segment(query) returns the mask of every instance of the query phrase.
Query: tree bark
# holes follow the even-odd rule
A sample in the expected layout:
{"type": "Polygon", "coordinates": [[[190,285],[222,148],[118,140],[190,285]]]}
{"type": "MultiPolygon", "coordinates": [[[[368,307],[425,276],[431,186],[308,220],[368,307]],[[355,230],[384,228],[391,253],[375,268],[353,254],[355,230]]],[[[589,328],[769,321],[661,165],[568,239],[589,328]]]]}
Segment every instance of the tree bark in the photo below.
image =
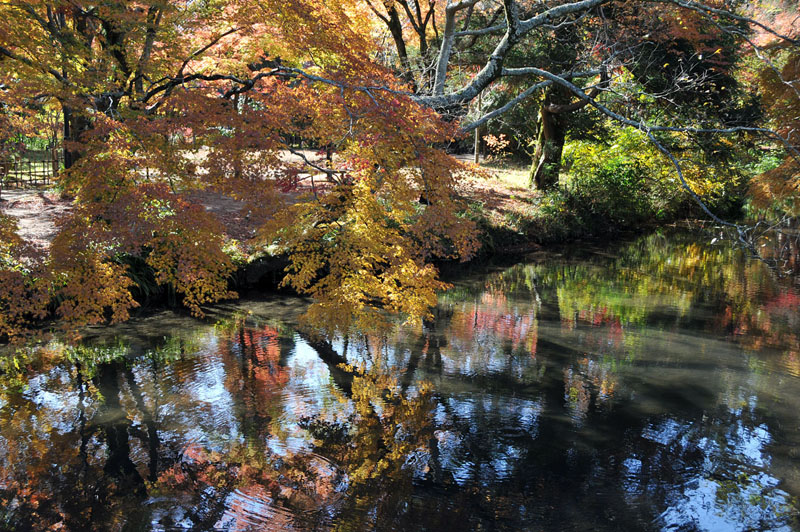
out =
{"type": "Polygon", "coordinates": [[[397,50],[402,70],[402,78],[412,85],[414,92],[417,89],[410,61],[408,55],[403,35],[403,27],[396,7],[393,5],[387,9],[388,17],[386,21],[387,26],[391,33],[397,50]]]}
{"type": "MultiPolygon", "coordinates": [[[[571,101],[572,95],[562,87],[555,87],[550,90],[540,111],[539,128],[535,152],[529,176],[530,185],[539,190],[546,191],[557,185],[561,168],[561,162],[568,124],[568,115],[582,109],[588,105],[589,99],[571,101]]],[[[588,95],[591,100],[600,94],[600,87],[606,84],[608,80],[607,72],[603,71],[600,84],[592,89],[588,95]]]]}
{"type": "Polygon", "coordinates": [[[535,152],[530,171],[529,178],[531,186],[538,190],[546,191],[554,187],[558,182],[566,133],[557,114],[549,111],[547,104],[540,110],[539,129],[535,152]]]}
{"type": "MultiPolygon", "coordinates": [[[[483,126],[480,126],[475,129],[474,138],[474,163],[477,164],[480,162],[481,150],[481,139],[483,131],[483,126]]],[[[477,100],[478,116],[482,116],[481,115],[483,111],[482,106],[482,93],[479,93],[477,100]]]]}
{"type": "Polygon", "coordinates": [[[71,168],[80,159],[81,155],[80,151],[77,147],[81,142],[81,136],[90,129],[91,123],[85,116],[74,112],[69,106],[63,106],[64,126],[64,145],[63,149],[64,155],[64,165],[65,169],[71,168]]]}

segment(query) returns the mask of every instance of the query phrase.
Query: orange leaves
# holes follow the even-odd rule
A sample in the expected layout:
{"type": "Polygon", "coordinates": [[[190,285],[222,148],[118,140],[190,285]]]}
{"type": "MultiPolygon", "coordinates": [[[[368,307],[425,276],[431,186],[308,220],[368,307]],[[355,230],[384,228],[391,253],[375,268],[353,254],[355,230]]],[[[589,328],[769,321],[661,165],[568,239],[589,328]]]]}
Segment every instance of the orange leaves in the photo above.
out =
{"type": "Polygon", "coordinates": [[[220,223],[196,198],[203,192],[219,193],[246,204],[247,220],[267,224],[262,241],[292,255],[287,283],[318,298],[317,309],[346,321],[361,311],[381,307],[406,314],[413,321],[425,315],[443,286],[429,260],[470,256],[477,248],[473,225],[457,216],[460,207],[454,200],[455,184],[466,170],[432,146],[450,141],[457,128],[401,93],[405,84],[374,59],[375,43],[356,0],[222,1],[210,2],[107,2],[90,11],[70,10],[57,20],[44,2],[31,2],[29,11],[5,2],[0,11],[15,27],[0,30],[0,44],[13,55],[0,63],[0,84],[14,79],[13,97],[22,103],[48,97],[62,107],[69,132],[65,143],[75,164],[59,178],[61,187],[76,198],[75,210],[62,224],[40,277],[61,318],[71,325],[126,319],[136,304],[132,293],[150,283],[180,294],[186,307],[199,316],[203,305],[234,295],[226,289],[233,269],[220,223]],[[289,138],[335,154],[322,167],[298,156],[288,157],[289,138]],[[292,195],[300,182],[319,178],[321,171],[333,182],[326,196],[298,198],[292,195]]]}
{"type": "Polygon", "coordinates": [[[0,215],[0,260],[7,261],[11,255],[22,243],[21,238],[16,234],[17,225],[14,220],[6,216],[0,215]]]}
{"type": "MultiPolygon", "coordinates": [[[[424,174],[424,170],[414,170],[409,161],[399,160],[397,169],[364,169],[354,173],[356,180],[352,185],[341,185],[319,199],[297,204],[276,220],[264,236],[268,242],[275,242],[289,257],[290,263],[284,283],[313,296],[317,300],[308,313],[312,321],[331,330],[344,330],[354,322],[362,324],[373,320],[372,310],[377,306],[403,314],[412,322],[428,315],[430,307],[436,303],[436,292],[446,287],[437,277],[436,269],[424,261],[432,257],[467,256],[477,248],[472,225],[456,216],[457,209],[446,189],[451,186],[449,174],[424,174]],[[428,206],[419,203],[420,194],[427,195],[428,206]]],[[[388,156],[384,160],[395,160],[388,156]]]]}
{"type": "Polygon", "coordinates": [[[777,131],[796,147],[800,147],[800,133],[797,132],[800,125],[800,95],[797,87],[800,80],[800,52],[795,51],[782,58],[785,62],[780,72],[768,67],[763,68],[759,80],[764,104],[770,116],[776,123],[777,131]]]}
{"type": "Polygon", "coordinates": [[[32,250],[27,249],[16,233],[16,224],[9,218],[0,214],[0,339],[7,338],[15,340],[25,336],[31,320],[44,318],[47,303],[46,286],[34,274],[34,269],[38,268],[37,257],[31,255],[32,250]]]}
{"type": "MultiPolygon", "coordinates": [[[[785,62],[780,74],[771,68],[764,68],[761,73],[760,80],[763,101],[769,116],[775,125],[776,130],[794,150],[800,149],[800,135],[797,130],[800,125],[800,96],[797,89],[797,84],[800,79],[800,53],[794,52],[783,58],[785,62]]],[[[780,212],[794,216],[800,215],[800,204],[797,199],[800,195],[800,167],[796,153],[788,153],[785,160],[775,168],[755,177],[750,186],[754,204],[759,207],[777,206],[780,212]]]]}
{"type": "Polygon", "coordinates": [[[749,189],[753,203],[756,207],[765,208],[772,206],[777,206],[786,213],[795,216],[800,215],[800,203],[798,199],[800,195],[800,164],[794,159],[789,157],[779,166],[754,178],[749,189]]]}
{"type": "Polygon", "coordinates": [[[237,297],[235,293],[227,290],[228,278],[233,272],[233,265],[229,256],[223,251],[224,239],[219,233],[219,224],[208,215],[200,205],[188,206],[179,199],[175,202],[175,215],[167,216],[160,230],[154,232],[152,237],[144,246],[151,249],[146,259],[147,264],[155,270],[156,280],[159,284],[174,286],[177,292],[183,295],[183,304],[191,310],[193,315],[202,316],[201,305],[228,298],[237,297]]]}
{"type": "Polygon", "coordinates": [[[202,315],[201,305],[236,296],[227,290],[227,280],[233,269],[231,259],[223,252],[224,240],[219,233],[219,223],[199,205],[189,205],[162,185],[147,184],[118,192],[114,202],[87,203],[77,208],[52,245],[52,267],[62,283],[56,287],[56,296],[63,300],[57,310],[64,320],[80,323],[94,323],[103,321],[106,309],[110,309],[112,321],[127,320],[129,310],[137,305],[130,292],[135,283],[127,274],[127,267],[117,261],[123,256],[140,256],[152,270],[157,285],[170,287],[183,296],[184,304],[196,315],[202,315]]]}
{"type": "Polygon", "coordinates": [[[432,258],[469,257],[477,248],[474,225],[456,215],[460,208],[454,197],[456,182],[467,170],[444,153],[429,146],[448,140],[454,132],[452,125],[444,123],[431,111],[418,106],[405,96],[381,90],[369,91],[305,84],[293,88],[309,117],[301,135],[317,139],[320,144],[335,142],[340,146],[334,168],[347,174],[330,192],[304,199],[280,213],[265,228],[261,238],[289,257],[290,263],[284,283],[316,299],[307,316],[314,324],[332,331],[345,329],[354,323],[364,326],[380,321],[374,310],[378,307],[403,314],[414,322],[425,316],[436,301],[436,292],[447,287],[437,279],[436,269],[426,262],[432,258]]]}
{"type": "Polygon", "coordinates": [[[54,289],[57,299],[61,301],[57,310],[59,316],[69,326],[102,323],[106,318],[106,311],[110,309],[112,322],[128,320],[130,309],[138,306],[129,291],[134,282],[126,276],[126,267],[106,260],[102,253],[95,253],[93,249],[79,250],[77,255],[55,252],[54,289]]]}
{"type": "MultiPolygon", "coordinates": [[[[657,43],[682,61],[698,60],[725,70],[731,66],[733,61],[730,55],[733,49],[724,43],[727,37],[721,26],[728,24],[705,14],[666,3],[644,3],[637,0],[618,2],[611,6],[621,26],[620,36],[634,43],[641,42],[643,35],[645,41],[657,43]]],[[[705,5],[722,9],[727,7],[714,0],[706,0],[705,5]]],[[[667,63],[659,66],[675,68],[676,65],[667,63]]]]}

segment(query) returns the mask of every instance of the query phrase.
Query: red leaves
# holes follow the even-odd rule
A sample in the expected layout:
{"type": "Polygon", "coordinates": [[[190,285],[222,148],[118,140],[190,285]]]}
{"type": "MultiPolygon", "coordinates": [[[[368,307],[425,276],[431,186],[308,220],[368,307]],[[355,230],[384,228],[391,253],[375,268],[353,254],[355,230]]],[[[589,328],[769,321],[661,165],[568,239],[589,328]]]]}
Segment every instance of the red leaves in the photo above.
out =
{"type": "MultiPolygon", "coordinates": [[[[434,256],[470,255],[476,247],[472,225],[458,217],[452,189],[462,169],[430,146],[451,139],[457,128],[398,92],[405,84],[374,59],[371,28],[347,0],[260,1],[226,0],[220,3],[103,4],[96,12],[102,24],[89,23],[77,15],[66,19],[65,30],[76,39],[62,39],[38,22],[48,17],[44,4],[32,7],[40,16],[0,3],[0,13],[14,26],[0,35],[0,44],[22,53],[35,48],[42,57],[37,65],[24,58],[0,62],[0,73],[20,80],[13,93],[23,102],[43,93],[66,112],[72,133],[66,147],[81,154],[78,162],[59,179],[63,189],[76,197],[76,209],[61,225],[44,267],[48,295],[57,299],[59,316],[72,325],[124,319],[136,305],[131,292],[149,282],[176,290],[192,313],[201,314],[201,305],[234,295],[227,290],[227,279],[234,268],[219,219],[198,202],[195,193],[212,191],[246,204],[247,217],[260,224],[284,222],[278,241],[297,254],[299,269],[311,272],[317,262],[331,267],[334,275],[324,284],[307,275],[297,285],[326,299],[344,281],[366,294],[362,300],[420,316],[435,299],[435,270],[424,262],[434,256]],[[319,163],[285,152],[290,137],[337,153],[330,161],[319,163]],[[317,197],[296,210],[281,212],[311,176],[336,182],[312,187],[317,197]],[[143,276],[126,266],[133,259],[151,269],[143,276]],[[276,66],[305,68],[305,73],[278,71],[276,66]],[[328,243],[320,248],[305,232],[328,243]],[[423,193],[430,205],[422,209],[418,200],[423,193]]],[[[24,298],[17,289],[8,300],[24,298]]]]}

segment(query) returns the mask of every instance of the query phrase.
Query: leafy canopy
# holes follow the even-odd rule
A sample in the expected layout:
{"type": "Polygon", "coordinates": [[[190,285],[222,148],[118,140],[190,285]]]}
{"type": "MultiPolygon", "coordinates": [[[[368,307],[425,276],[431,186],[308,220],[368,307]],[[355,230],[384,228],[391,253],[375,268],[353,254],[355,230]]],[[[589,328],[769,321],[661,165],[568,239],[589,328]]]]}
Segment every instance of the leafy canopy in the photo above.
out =
{"type": "Polygon", "coordinates": [[[372,60],[374,49],[367,23],[350,2],[319,0],[245,2],[228,0],[200,2],[2,2],[0,14],[7,22],[0,31],[0,78],[5,99],[22,107],[38,102],[55,102],[63,108],[71,164],[59,184],[76,201],[47,254],[26,256],[19,245],[6,245],[3,275],[16,276],[0,286],[1,335],[13,336],[23,332],[23,318],[44,315],[46,301],[56,301],[56,314],[72,326],[127,318],[135,303],[129,257],[139,257],[159,284],[175,291],[194,314],[202,315],[201,305],[236,295],[228,290],[228,278],[234,270],[219,220],[198,201],[198,192],[223,194],[243,202],[245,211],[263,226],[255,242],[289,254],[291,263],[285,283],[318,298],[314,312],[328,311],[344,324],[362,308],[383,306],[419,319],[435,300],[435,291],[443,287],[429,261],[430,257],[468,256],[477,248],[471,225],[455,215],[454,186],[464,168],[431,146],[451,140],[456,130],[400,92],[403,86],[390,71],[372,60]],[[285,155],[295,137],[316,146],[334,146],[338,155],[325,170],[331,184],[304,195],[296,183],[319,171],[285,155]],[[35,294],[30,307],[20,307],[23,287],[35,294]],[[21,272],[23,263],[36,270],[36,277],[21,272]]]}

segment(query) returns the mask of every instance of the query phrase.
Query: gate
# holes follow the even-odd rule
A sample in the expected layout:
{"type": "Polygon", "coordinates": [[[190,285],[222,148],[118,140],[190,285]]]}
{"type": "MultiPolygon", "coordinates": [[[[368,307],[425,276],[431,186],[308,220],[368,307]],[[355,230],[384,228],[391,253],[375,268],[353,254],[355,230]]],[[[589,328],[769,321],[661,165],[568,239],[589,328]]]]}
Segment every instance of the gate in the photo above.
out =
{"type": "Polygon", "coordinates": [[[30,150],[19,156],[13,156],[0,159],[0,188],[26,188],[50,185],[55,177],[63,167],[63,151],[59,149],[36,150],[30,150]]]}

